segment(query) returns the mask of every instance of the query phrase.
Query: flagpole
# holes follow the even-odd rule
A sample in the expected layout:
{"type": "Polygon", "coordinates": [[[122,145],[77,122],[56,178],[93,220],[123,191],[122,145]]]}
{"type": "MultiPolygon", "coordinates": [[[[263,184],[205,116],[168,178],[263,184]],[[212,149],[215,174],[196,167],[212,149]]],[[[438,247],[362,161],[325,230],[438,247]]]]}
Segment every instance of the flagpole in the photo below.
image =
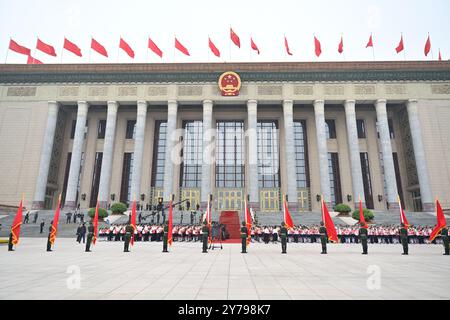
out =
{"type": "MultiPolygon", "coordinates": [[[[148,62],[149,58],[149,51],[148,44],[147,42],[146,57],[146,63],[149,63],[149,60],[148,62]]],[[[148,39],[151,39],[149,37],[148,35],[148,39]]]]}
{"type": "MultiPolygon", "coordinates": [[[[117,64],[119,61],[119,56],[120,42],[119,43],[119,45],[117,51],[117,64]]],[[[121,40],[121,36],[120,35],[120,40],[119,41],[121,40]]]]}
{"type": "Polygon", "coordinates": [[[430,34],[428,31],[428,37],[430,40],[430,46],[431,52],[432,60],[434,60],[433,45],[432,47],[431,42],[430,34]]]}
{"type": "MultiPolygon", "coordinates": [[[[173,54],[173,62],[175,62],[175,41],[174,41],[173,54]]],[[[176,39],[176,35],[174,33],[174,40],[176,39]]]]}
{"type": "Polygon", "coordinates": [[[404,50],[403,48],[404,56],[404,61],[406,61],[406,49],[404,45],[405,41],[404,43],[403,33],[402,31],[401,36],[401,41],[402,39],[404,50]]]}
{"type": "MultiPolygon", "coordinates": [[[[5,65],[6,64],[8,56],[9,50],[9,43],[6,51],[5,61],[5,65]]],[[[11,41],[11,36],[10,38],[10,43],[11,41]]]]}
{"type": "MultiPolygon", "coordinates": [[[[64,49],[64,43],[63,46],[61,50],[61,56],[60,63],[62,64],[63,55],[64,49]]],[[[65,35],[64,38],[65,40],[65,35]]]]}
{"type": "Polygon", "coordinates": [[[90,48],[89,53],[88,63],[90,63],[91,59],[92,45],[92,35],[91,38],[91,44],[90,48]]]}
{"type": "Polygon", "coordinates": [[[210,53],[209,45],[210,37],[208,33],[208,47],[207,51],[208,49],[207,54],[207,59],[209,63],[210,61],[210,56],[209,51],[210,53]]]}

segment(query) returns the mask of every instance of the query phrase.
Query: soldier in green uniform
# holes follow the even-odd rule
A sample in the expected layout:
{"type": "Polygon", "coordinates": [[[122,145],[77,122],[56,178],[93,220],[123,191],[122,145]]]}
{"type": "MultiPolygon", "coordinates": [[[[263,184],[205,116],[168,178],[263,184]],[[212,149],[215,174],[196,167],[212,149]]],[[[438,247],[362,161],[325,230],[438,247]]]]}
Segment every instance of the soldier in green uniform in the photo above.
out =
{"type": "Polygon", "coordinates": [[[52,251],[51,248],[50,235],[51,237],[52,227],[53,221],[51,221],[49,229],[49,231],[47,243],[47,250],[48,252],[52,251]]]}
{"type": "Polygon", "coordinates": [[[325,226],[323,220],[320,224],[319,232],[321,241],[322,249],[321,255],[322,254],[327,254],[327,243],[328,239],[327,230],[325,226]]]}
{"type": "Polygon", "coordinates": [[[448,255],[450,254],[449,249],[449,241],[448,230],[448,226],[445,226],[441,231],[441,235],[440,235],[443,241],[443,244],[445,252],[444,255],[448,255]]]}
{"type": "Polygon", "coordinates": [[[242,253],[247,253],[246,251],[247,243],[248,229],[247,229],[245,221],[242,222],[241,232],[242,250],[241,254],[242,253]]]}
{"type": "Polygon", "coordinates": [[[131,221],[129,221],[125,229],[124,246],[124,252],[130,252],[129,250],[129,246],[132,236],[134,232],[134,229],[132,225],[131,226],[131,221]]]}
{"type": "Polygon", "coordinates": [[[13,248],[13,234],[14,233],[10,232],[8,243],[8,251],[16,251],[13,248]]]}
{"type": "Polygon", "coordinates": [[[408,255],[408,231],[404,224],[405,223],[401,223],[400,233],[400,237],[401,243],[403,247],[403,251],[402,255],[408,255]]]}
{"type": "Polygon", "coordinates": [[[89,222],[88,231],[87,239],[86,243],[86,247],[85,252],[91,252],[90,248],[91,244],[94,234],[94,227],[91,220],[91,222],[89,222]]]}
{"type": "Polygon", "coordinates": [[[368,247],[367,243],[368,237],[368,231],[364,226],[363,224],[360,224],[359,233],[359,239],[362,245],[363,250],[362,254],[368,255],[368,247]]]}
{"type": "Polygon", "coordinates": [[[288,232],[284,222],[281,223],[280,236],[281,240],[282,254],[286,254],[287,244],[287,240],[288,232]]]}
{"type": "Polygon", "coordinates": [[[207,225],[207,223],[205,220],[204,225],[202,228],[202,237],[203,249],[202,253],[207,253],[208,241],[209,229],[207,225]]]}
{"type": "Polygon", "coordinates": [[[169,229],[168,226],[168,222],[167,220],[164,224],[163,233],[163,251],[161,252],[169,252],[168,249],[168,233],[169,229]]]}

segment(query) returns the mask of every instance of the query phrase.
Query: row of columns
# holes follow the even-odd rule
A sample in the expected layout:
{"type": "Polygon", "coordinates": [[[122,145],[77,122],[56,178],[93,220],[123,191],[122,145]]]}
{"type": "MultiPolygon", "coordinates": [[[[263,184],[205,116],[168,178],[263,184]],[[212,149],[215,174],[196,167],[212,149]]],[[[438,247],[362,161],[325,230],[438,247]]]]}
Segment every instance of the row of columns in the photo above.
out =
{"type": "MultiPolygon", "coordinates": [[[[390,209],[398,209],[396,180],[385,100],[381,99],[375,103],[387,194],[387,199],[390,209]]],[[[421,132],[417,100],[411,100],[406,103],[424,211],[433,210],[433,205],[421,132]]],[[[60,107],[57,102],[50,100],[38,175],[36,183],[33,207],[37,209],[43,208],[58,113],[60,107]]],[[[87,116],[89,105],[84,101],[79,101],[65,203],[66,208],[75,208],[87,116]]],[[[293,100],[283,100],[283,116],[285,132],[284,137],[286,155],[284,165],[287,173],[287,194],[291,209],[297,210],[297,184],[295,170],[295,154],[293,100]]],[[[108,203],[118,106],[117,101],[108,101],[107,120],[99,188],[99,199],[101,207],[105,207],[108,203]]],[[[350,159],[353,193],[356,203],[359,196],[364,203],[364,190],[356,123],[355,100],[348,100],[344,102],[350,159]]],[[[257,100],[248,100],[247,105],[248,119],[248,154],[249,170],[248,175],[250,204],[258,211],[259,205],[257,142],[257,100]]],[[[314,107],[321,193],[326,203],[330,202],[331,198],[328,161],[327,140],[325,126],[325,100],[315,100],[314,107]]],[[[131,183],[131,193],[133,197],[139,197],[140,192],[147,108],[147,102],[140,99],[137,103],[137,117],[135,131],[134,156],[131,183]]],[[[173,192],[174,166],[174,156],[175,136],[178,104],[176,100],[168,100],[168,111],[164,181],[164,200],[168,201],[173,192]]],[[[211,192],[212,152],[204,147],[201,183],[201,202],[204,207],[211,192]]],[[[204,146],[210,145],[212,137],[212,116],[213,102],[206,99],[203,103],[203,136],[204,146]]]]}

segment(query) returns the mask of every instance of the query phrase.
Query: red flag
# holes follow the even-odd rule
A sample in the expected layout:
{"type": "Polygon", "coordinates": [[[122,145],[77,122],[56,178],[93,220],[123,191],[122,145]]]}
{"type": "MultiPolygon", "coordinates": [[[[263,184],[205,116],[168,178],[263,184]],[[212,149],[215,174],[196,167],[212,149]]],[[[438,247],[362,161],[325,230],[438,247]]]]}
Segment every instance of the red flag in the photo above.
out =
{"type": "Polygon", "coordinates": [[[17,245],[20,235],[20,227],[22,223],[23,202],[23,199],[21,199],[16,215],[11,227],[12,240],[12,244],[15,245],[17,245]]]}
{"type": "Polygon", "coordinates": [[[436,209],[437,219],[437,223],[430,236],[430,241],[432,241],[439,235],[441,231],[446,225],[446,221],[445,216],[442,209],[440,204],[438,200],[436,200],[436,209]]]}
{"type": "Polygon", "coordinates": [[[410,226],[405,214],[404,210],[403,210],[400,198],[398,196],[398,200],[400,212],[400,223],[402,223],[407,229],[410,226]]]}
{"type": "Polygon", "coordinates": [[[102,55],[106,57],[108,57],[108,54],[104,46],[103,46],[98,42],[94,39],[92,37],[91,44],[91,49],[95,50],[97,52],[102,55]]]}
{"type": "Polygon", "coordinates": [[[284,220],[285,224],[288,229],[292,229],[294,225],[293,226],[293,222],[291,216],[289,212],[288,206],[285,196],[284,198],[284,220]]]}
{"type": "Polygon", "coordinates": [[[55,57],[57,56],[55,51],[54,47],[43,42],[38,38],[36,48],[37,49],[47,54],[55,57]]]}
{"type": "Polygon", "coordinates": [[[343,38],[341,35],[341,40],[338,47],[338,51],[341,55],[343,52],[343,46],[344,46],[343,42],[343,38]]]}
{"type": "Polygon", "coordinates": [[[431,49],[431,42],[429,34],[425,45],[425,46],[424,50],[425,56],[429,56],[428,55],[431,49]]]}
{"type": "Polygon", "coordinates": [[[80,57],[82,57],[81,49],[75,44],[74,43],[70,41],[65,38],[64,39],[64,43],[63,48],[71,52],[80,57]]]}
{"type": "Polygon", "coordinates": [[[290,51],[289,44],[288,46],[288,41],[286,37],[285,35],[284,40],[285,47],[287,54],[292,56],[293,55],[290,51]]]}
{"type": "Polygon", "coordinates": [[[99,201],[97,200],[93,222],[94,232],[93,241],[94,246],[95,244],[97,239],[98,229],[98,217],[99,205],[99,201]]]}
{"type": "Polygon", "coordinates": [[[44,63],[39,60],[35,58],[30,55],[28,55],[27,64],[42,64],[44,63]]]}
{"type": "Polygon", "coordinates": [[[163,54],[163,53],[159,48],[152,40],[153,39],[149,38],[148,44],[148,48],[151,50],[161,58],[162,58],[163,54]]]}
{"type": "Polygon", "coordinates": [[[51,228],[50,237],[50,241],[51,245],[53,245],[55,241],[57,232],[57,228],[59,219],[60,212],[60,208],[61,194],[58,199],[58,202],[56,210],[54,215],[53,222],[51,228]]]}
{"type": "Polygon", "coordinates": [[[236,46],[240,48],[240,40],[239,36],[235,33],[231,27],[230,28],[230,37],[232,41],[236,46]]]}
{"type": "Polygon", "coordinates": [[[439,48],[439,53],[438,60],[441,61],[442,61],[442,58],[440,49],[439,48]]]}
{"type": "Polygon", "coordinates": [[[120,39],[119,48],[120,48],[125,51],[128,55],[130,57],[134,59],[135,55],[134,52],[127,42],[125,42],[121,37],[120,39]]]}
{"type": "Polygon", "coordinates": [[[177,39],[175,36],[175,48],[177,49],[184,54],[188,56],[190,56],[188,49],[183,46],[177,39]]]}
{"type": "Polygon", "coordinates": [[[209,47],[210,49],[216,57],[220,57],[220,51],[218,49],[211,40],[212,39],[208,38],[209,47]]]}
{"type": "Polygon", "coordinates": [[[360,216],[359,221],[362,225],[363,228],[368,229],[368,226],[365,220],[363,208],[361,199],[359,199],[359,208],[360,216]]]}
{"type": "Polygon", "coordinates": [[[131,238],[131,242],[130,240],[131,245],[134,245],[134,237],[135,233],[134,232],[136,229],[136,200],[134,199],[132,204],[132,208],[131,215],[130,223],[133,228],[133,232],[131,238]]]}
{"type": "Polygon", "coordinates": [[[10,39],[9,48],[11,50],[24,55],[30,55],[31,51],[31,50],[25,47],[20,45],[16,42],[14,40],[10,39]]]}
{"type": "Polygon", "coordinates": [[[327,207],[325,203],[322,198],[322,220],[324,223],[327,230],[328,238],[328,239],[333,242],[338,242],[338,238],[335,226],[334,225],[333,221],[330,215],[327,207]]]}
{"type": "Polygon", "coordinates": [[[366,47],[366,48],[371,47],[373,48],[374,47],[373,43],[373,39],[372,34],[371,34],[367,44],[366,47]]]}
{"type": "Polygon", "coordinates": [[[314,36],[315,49],[315,53],[318,58],[320,56],[322,52],[321,48],[321,44],[319,40],[314,36]]]}
{"type": "Polygon", "coordinates": [[[250,212],[247,201],[246,200],[244,201],[245,205],[245,213],[244,211],[245,222],[247,229],[248,233],[247,234],[247,240],[246,238],[247,245],[249,245],[251,241],[251,236],[252,220],[250,212]]]}
{"type": "Polygon", "coordinates": [[[169,246],[171,246],[173,241],[173,213],[172,196],[171,199],[169,203],[169,207],[168,224],[168,242],[169,246]]]}
{"type": "Polygon", "coordinates": [[[208,242],[211,243],[212,243],[212,235],[211,231],[212,225],[211,208],[210,202],[208,199],[206,215],[206,220],[209,231],[208,238],[208,242]]]}
{"type": "Polygon", "coordinates": [[[404,50],[403,36],[402,35],[399,43],[399,45],[395,48],[397,49],[395,49],[397,53],[399,53],[404,50]]]}
{"type": "Polygon", "coordinates": [[[257,52],[259,56],[260,52],[256,44],[251,37],[251,48],[256,51],[257,51],[257,52]]]}

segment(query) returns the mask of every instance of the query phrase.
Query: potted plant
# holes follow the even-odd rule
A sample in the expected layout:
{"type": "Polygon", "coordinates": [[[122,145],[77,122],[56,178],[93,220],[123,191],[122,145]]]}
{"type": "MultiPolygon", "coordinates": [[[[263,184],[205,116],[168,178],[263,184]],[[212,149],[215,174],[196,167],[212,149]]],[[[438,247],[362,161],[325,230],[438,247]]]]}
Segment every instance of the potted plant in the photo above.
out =
{"type": "Polygon", "coordinates": [[[339,216],[348,216],[351,211],[351,208],[347,205],[342,203],[334,206],[334,210],[335,212],[339,212],[339,216]]]}
{"type": "MultiPolygon", "coordinates": [[[[371,210],[364,208],[363,211],[364,218],[367,223],[371,222],[374,218],[374,214],[371,210]]],[[[352,218],[358,221],[359,221],[360,217],[359,209],[355,210],[354,210],[352,214],[352,218]]]]}
{"type": "MultiPolygon", "coordinates": [[[[98,210],[98,215],[99,219],[103,220],[104,218],[108,217],[108,213],[106,209],[100,208],[98,210]]],[[[88,212],[88,216],[92,218],[90,219],[93,219],[95,214],[95,208],[90,208],[88,212]]]]}
{"type": "Polygon", "coordinates": [[[112,214],[123,214],[127,211],[127,207],[126,204],[119,202],[112,204],[110,208],[112,214]]]}

